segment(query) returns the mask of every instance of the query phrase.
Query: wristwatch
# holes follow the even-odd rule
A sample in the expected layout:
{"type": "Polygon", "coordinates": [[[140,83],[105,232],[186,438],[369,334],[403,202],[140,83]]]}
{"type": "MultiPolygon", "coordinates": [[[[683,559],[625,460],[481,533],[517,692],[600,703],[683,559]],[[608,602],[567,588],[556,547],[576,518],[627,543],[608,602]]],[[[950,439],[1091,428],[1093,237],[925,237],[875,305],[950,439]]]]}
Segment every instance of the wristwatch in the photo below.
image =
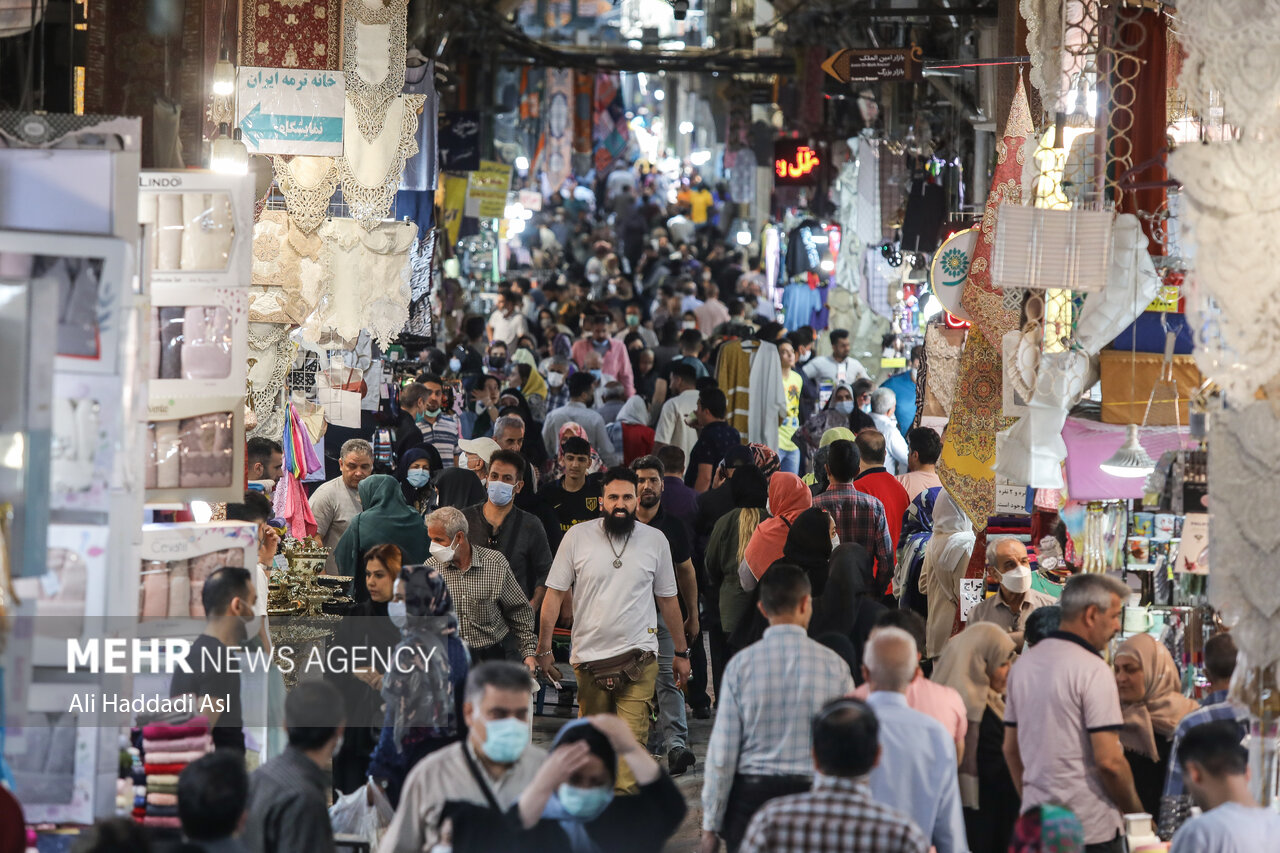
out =
{"type": "Polygon", "coordinates": [[[688,648],[682,651],[677,651],[673,652],[674,656],[686,659],[691,659],[691,650],[688,648]]]}

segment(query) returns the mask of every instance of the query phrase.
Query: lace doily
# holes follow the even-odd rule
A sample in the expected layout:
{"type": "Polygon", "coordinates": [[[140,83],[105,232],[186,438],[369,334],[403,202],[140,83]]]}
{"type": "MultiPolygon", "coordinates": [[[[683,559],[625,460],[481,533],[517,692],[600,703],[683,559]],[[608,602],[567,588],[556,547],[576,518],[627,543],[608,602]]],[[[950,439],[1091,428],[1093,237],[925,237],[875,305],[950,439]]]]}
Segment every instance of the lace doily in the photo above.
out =
{"type": "Polygon", "coordinates": [[[1280,546],[1280,526],[1276,525],[1271,510],[1280,499],[1280,459],[1274,451],[1274,437],[1280,430],[1280,424],[1269,402],[1264,401],[1215,414],[1210,439],[1208,484],[1213,503],[1210,524],[1213,581],[1209,586],[1209,602],[1219,610],[1242,652],[1248,655],[1250,665],[1265,666],[1280,661],[1280,586],[1276,583],[1275,555],[1280,546]]]}
{"type": "Polygon", "coordinates": [[[1274,262],[1270,238],[1280,212],[1280,174],[1259,164],[1273,163],[1280,154],[1280,143],[1245,141],[1182,146],[1169,157],[1169,171],[1183,183],[1187,206],[1186,221],[1197,246],[1196,271],[1188,291],[1188,314],[1197,333],[1196,361],[1203,372],[1218,383],[1233,399],[1248,400],[1275,377],[1280,360],[1280,284],[1266,272],[1274,262]]]}
{"type": "Polygon", "coordinates": [[[308,323],[308,338],[322,329],[329,329],[341,337],[354,340],[364,328],[385,349],[405,326],[409,316],[411,263],[410,250],[417,236],[417,226],[408,222],[378,223],[371,231],[355,219],[331,219],[318,232],[330,245],[332,252],[329,279],[329,293],[308,323]]]}
{"type": "Polygon", "coordinates": [[[949,414],[952,408],[958,379],[962,346],[953,346],[942,328],[937,326],[931,326],[926,330],[925,343],[925,355],[928,373],[927,384],[927,394],[933,398],[945,413],[949,414]]]}
{"type": "Polygon", "coordinates": [[[263,323],[249,323],[248,373],[249,403],[256,418],[256,424],[248,434],[279,440],[283,433],[285,412],[282,391],[294,357],[295,346],[288,338],[288,326],[263,323]]]}
{"type": "Polygon", "coordinates": [[[1026,45],[1030,59],[1029,80],[1033,87],[1039,92],[1043,106],[1051,114],[1060,111],[1061,86],[1056,72],[1061,66],[1063,0],[1020,0],[1019,9],[1028,29],[1026,45]]]}
{"type": "Polygon", "coordinates": [[[370,6],[370,0],[348,0],[344,5],[344,70],[346,85],[347,103],[354,108],[356,126],[366,140],[372,142],[382,133],[389,103],[405,86],[408,0],[372,0],[377,6],[370,6]]]}
{"type": "Polygon", "coordinates": [[[298,229],[307,233],[314,231],[326,218],[329,204],[339,182],[338,169],[333,158],[325,157],[297,156],[287,161],[279,155],[271,157],[276,182],[284,196],[289,216],[298,229]]]}
{"type": "Polygon", "coordinates": [[[301,231],[284,211],[266,209],[254,229],[250,315],[251,321],[302,324],[323,298],[329,254],[328,248],[319,233],[307,234],[301,231]]]}
{"type": "Polygon", "coordinates": [[[1280,17],[1275,0],[1184,0],[1178,3],[1178,43],[1186,53],[1177,87],[1187,95],[1191,105],[1199,115],[1212,116],[1211,109],[1221,109],[1224,122],[1242,129],[1242,138],[1247,138],[1259,130],[1280,128],[1280,100],[1276,96],[1275,81],[1280,72],[1280,17]]]}
{"type": "Polygon", "coordinates": [[[367,142],[359,133],[350,131],[355,108],[351,100],[347,100],[344,130],[344,155],[336,160],[343,191],[343,197],[353,218],[367,230],[373,230],[390,212],[406,160],[418,151],[416,133],[419,113],[425,101],[424,95],[403,95],[394,98],[386,113],[387,120],[381,132],[373,142],[367,142]]]}

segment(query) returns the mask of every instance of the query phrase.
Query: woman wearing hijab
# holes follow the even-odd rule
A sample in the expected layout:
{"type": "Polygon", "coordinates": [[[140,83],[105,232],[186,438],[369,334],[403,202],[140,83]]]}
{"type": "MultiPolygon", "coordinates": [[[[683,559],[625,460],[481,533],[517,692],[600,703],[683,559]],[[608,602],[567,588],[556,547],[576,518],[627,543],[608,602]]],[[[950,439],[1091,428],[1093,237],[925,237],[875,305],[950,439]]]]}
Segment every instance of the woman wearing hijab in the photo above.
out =
{"type": "Polygon", "coordinates": [[[423,517],[436,508],[436,488],[431,482],[431,476],[443,468],[438,451],[430,444],[409,449],[400,457],[394,476],[400,483],[402,494],[407,504],[423,517]]]}
{"type": "Polygon", "coordinates": [[[965,704],[968,725],[960,768],[960,788],[969,845],[972,853],[1004,853],[1008,850],[1014,824],[1020,812],[1020,799],[1002,752],[1004,733],[1004,692],[1010,667],[1016,655],[1014,643],[1007,632],[993,623],[979,622],[971,625],[951,639],[934,669],[932,681],[956,689],[965,704]]]}
{"type": "Polygon", "coordinates": [[[810,636],[816,639],[837,635],[846,638],[851,650],[850,667],[856,684],[862,684],[861,666],[863,650],[878,617],[889,609],[876,597],[873,559],[861,545],[852,542],[839,544],[831,553],[824,590],[820,597],[814,595],[813,614],[809,629],[810,636]]]}
{"type": "Polygon", "coordinates": [[[907,508],[900,536],[893,587],[901,592],[900,606],[904,609],[911,609],[927,620],[928,612],[928,598],[921,592],[919,581],[923,565],[925,550],[933,529],[933,511],[941,487],[934,487],[920,492],[907,508]]]}
{"type": "Polygon", "coordinates": [[[744,552],[744,561],[750,576],[743,576],[744,588],[754,588],[759,579],[772,564],[782,558],[790,528],[801,513],[812,506],[812,496],[807,486],[794,474],[786,472],[777,472],[769,479],[768,508],[772,516],[756,528],[744,552]]]}
{"type": "Polygon", "coordinates": [[[514,370],[518,371],[521,381],[521,392],[533,416],[535,422],[541,423],[545,417],[548,393],[548,389],[545,379],[537,370],[537,360],[532,352],[523,348],[518,348],[513,355],[514,370]]]}
{"type": "Polygon", "coordinates": [[[828,485],[825,449],[836,440],[848,440],[852,442],[856,439],[855,434],[845,426],[841,426],[828,429],[822,433],[817,452],[810,457],[813,461],[810,472],[804,477],[804,482],[812,487],[811,491],[815,496],[825,491],[828,485]]]}
{"type": "Polygon", "coordinates": [[[1133,773],[1135,788],[1146,812],[1157,815],[1170,758],[1173,734],[1182,718],[1199,706],[1195,701],[1180,694],[1181,680],[1170,652],[1150,635],[1143,633],[1131,637],[1123,642],[1112,659],[1124,720],[1119,739],[1133,773]]]}
{"type": "Polygon", "coordinates": [[[542,441],[542,420],[536,418],[524,394],[516,388],[507,388],[501,392],[499,415],[518,414],[525,426],[525,430],[520,451],[532,468],[542,470],[549,458],[547,449],[542,441]]]}
{"type": "Polygon", "coordinates": [[[725,635],[732,634],[747,611],[751,598],[751,594],[743,590],[738,570],[744,559],[745,551],[753,533],[762,521],[769,518],[765,508],[768,501],[768,480],[757,467],[743,466],[736,469],[729,485],[735,508],[718,519],[713,526],[705,552],[704,564],[714,590],[719,590],[717,595],[721,629],[725,635]]]}
{"type": "Polygon", "coordinates": [[[627,725],[616,715],[600,714],[568,723],[557,733],[546,761],[509,814],[521,827],[514,849],[518,851],[558,851],[562,853],[659,853],[679,827],[687,810],[682,793],[638,741],[627,725]],[[619,760],[625,761],[641,788],[636,796],[614,797],[614,790],[619,760]]]}
{"type": "MultiPolygon", "coordinates": [[[[575,436],[590,442],[585,430],[578,422],[570,421],[561,426],[557,439],[557,455],[550,479],[554,481],[563,478],[565,471],[563,446],[565,439],[571,436],[575,436]]],[[[603,461],[593,446],[590,454],[591,462],[587,472],[588,476],[606,470],[603,461]]]]}
{"type": "Polygon", "coordinates": [[[376,648],[381,661],[389,661],[392,651],[400,639],[400,631],[388,616],[388,609],[402,565],[400,549],[391,543],[371,548],[365,556],[365,577],[370,599],[354,607],[342,620],[335,631],[332,647],[349,650],[360,649],[362,656],[371,664],[367,669],[345,673],[329,673],[325,676],[342,692],[346,711],[346,729],[341,749],[334,758],[333,769],[334,785],[344,793],[350,793],[365,783],[370,754],[376,745],[383,717],[380,692],[385,672],[371,656],[376,648]]]}
{"type": "Polygon", "coordinates": [[[1031,808],[1016,821],[1008,853],[1085,853],[1084,830],[1080,820],[1067,807],[1047,803],[1031,808]]]}
{"type": "Polygon", "coordinates": [[[381,697],[386,709],[380,736],[369,763],[369,775],[381,782],[393,806],[397,805],[405,776],[421,758],[465,736],[461,709],[468,668],[467,650],[459,637],[457,621],[448,589],[440,571],[425,565],[407,565],[402,568],[386,613],[401,635],[392,657],[397,663],[382,680],[381,697]]]}
{"type": "Polygon", "coordinates": [[[450,467],[438,473],[433,481],[436,490],[437,508],[446,506],[461,509],[486,501],[486,489],[474,472],[464,467],[450,467]]]}
{"type": "Polygon", "coordinates": [[[429,554],[429,538],[422,518],[405,500],[399,482],[391,475],[375,474],[360,482],[358,490],[362,511],[353,517],[335,548],[334,557],[341,573],[352,576],[352,597],[357,604],[370,600],[364,573],[363,557],[374,546],[392,544],[399,546],[404,564],[425,562],[429,554]]]}
{"type": "Polygon", "coordinates": [[[959,583],[968,565],[976,540],[971,521],[944,489],[935,500],[933,516],[933,532],[926,546],[918,588],[929,600],[926,637],[927,642],[926,659],[936,659],[951,636],[959,601],[959,583]]]}
{"type": "Polygon", "coordinates": [[[806,457],[811,459],[819,448],[821,439],[828,430],[839,428],[849,429],[849,417],[855,407],[851,386],[842,382],[835,386],[825,407],[812,415],[798,432],[798,444],[805,452],[806,457]]]}
{"type": "Polygon", "coordinates": [[[648,413],[644,398],[637,394],[629,398],[623,405],[614,421],[606,425],[606,431],[614,446],[622,448],[623,454],[623,464],[629,466],[634,460],[652,453],[654,448],[655,432],[648,424],[648,413]]]}

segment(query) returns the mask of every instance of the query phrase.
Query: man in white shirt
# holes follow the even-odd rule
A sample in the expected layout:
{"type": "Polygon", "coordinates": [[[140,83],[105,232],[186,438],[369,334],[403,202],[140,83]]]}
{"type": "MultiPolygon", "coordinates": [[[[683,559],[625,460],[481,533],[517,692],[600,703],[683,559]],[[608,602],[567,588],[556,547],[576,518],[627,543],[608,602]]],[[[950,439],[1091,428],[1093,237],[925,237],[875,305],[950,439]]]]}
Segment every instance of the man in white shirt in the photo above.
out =
{"type": "Polygon", "coordinates": [[[495,311],[489,317],[488,330],[490,342],[502,341],[513,350],[519,337],[529,334],[528,320],[521,310],[521,298],[507,291],[503,291],[498,294],[495,311]]]}
{"type": "Polygon", "coordinates": [[[448,843],[448,826],[441,826],[445,804],[450,801],[507,809],[517,800],[537,773],[546,757],[544,749],[530,745],[530,691],[532,684],[527,669],[515,663],[494,661],[479,665],[468,673],[463,711],[469,729],[468,740],[439,749],[416,764],[405,779],[396,811],[379,847],[379,853],[429,853],[439,843],[448,843]]]}
{"type": "Polygon", "coordinates": [[[340,452],[340,477],[322,484],[312,495],[309,502],[317,524],[317,536],[330,551],[325,567],[325,574],[337,575],[339,570],[332,552],[351,521],[362,509],[357,487],[361,481],[373,473],[373,450],[369,442],[362,439],[350,439],[342,445],[340,452]]]}
{"type": "MultiPolygon", "coordinates": [[[[678,590],[668,540],[660,530],[636,521],[638,477],[629,469],[618,467],[605,472],[603,479],[602,518],[577,524],[565,534],[546,581],[547,591],[542,604],[537,659],[539,670],[558,687],[560,676],[551,653],[552,634],[567,591],[572,591],[571,663],[576,677],[581,716],[611,712],[625,720],[641,745],[648,743],[649,705],[654,695],[658,668],[657,609],[671,634],[674,646],[673,670],[677,689],[686,683],[690,674],[689,651],[677,596],[678,590]]],[[[639,789],[629,769],[619,766],[616,784],[617,793],[634,793],[639,789]]]]}
{"type": "Polygon", "coordinates": [[[583,428],[589,441],[606,465],[618,464],[621,456],[615,449],[606,432],[604,421],[600,414],[591,407],[594,401],[596,380],[591,373],[583,371],[574,374],[568,378],[569,402],[561,407],[549,412],[544,423],[542,436],[546,448],[559,448],[559,431],[566,423],[576,422],[583,428]]]}
{"type": "Polygon", "coordinates": [[[856,359],[850,356],[851,349],[848,330],[836,329],[829,334],[832,350],[832,356],[816,356],[801,368],[803,373],[819,382],[826,380],[834,385],[843,382],[850,383],[859,378],[870,378],[864,366],[856,359]]]}
{"type": "Polygon", "coordinates": [[[718,288],[714,283],[709,283],[704,286],[705,301],[694,309],[699,331],[705,336],[710,337],[715,329],[722,324],[728,322],[730,316],[727,306],[718,298],[719,292],[718,288]]]}
{"type": "Polygon", "coordinates": [[[896,404],[896,394],[890,389],[882,387],[873,391],[871,395],[872,419],[876,427],[885,437],[887,455],[886,460],[886,469],[894,476],[907,472],[909,451],[906,441],[899,430],[895,416],[896,404]]]}
{"type": "Polygon", "coordinates": [[[1183,767],[1186,787],[1203,813],[1187,821],[1173,837],[1169,853],[1251,853],[1255,851],[1274,850],[1280,843],[1280,815],[1271,809],[1260,807],[1250,791],[1247,749],[1240,744],[1239,724],[1230,720],[1219,720],[1192,727],[1180,742],[1176,758],[1183,767]]]}
{"type": "Polygon", "coordinates": [[[655,430],[655,452],[665,445],[679,446],[688,459],[698,439],[696,428],[690,424],[696,412],[699,396],[696,386],[696,369],[689,363],[677,363],[672,365],[669,382],[672,394],[663,405],[655,430]]]}

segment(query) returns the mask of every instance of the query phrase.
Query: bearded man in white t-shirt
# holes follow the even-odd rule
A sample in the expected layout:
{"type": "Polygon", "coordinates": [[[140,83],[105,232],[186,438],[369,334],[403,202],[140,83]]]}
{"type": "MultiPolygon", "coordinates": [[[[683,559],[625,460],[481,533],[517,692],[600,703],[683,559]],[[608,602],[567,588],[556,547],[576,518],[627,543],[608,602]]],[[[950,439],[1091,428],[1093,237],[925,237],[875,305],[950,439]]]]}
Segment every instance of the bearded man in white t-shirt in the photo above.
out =
{"type": "MultiPolygon", "coordinates": [[[[668,542],[662,531],[636,522],[637,475],[626,467],[614,467],[603,475],[600,519],[579,523],[566,532],[548,575],[541,613],[537,660],[540,673],[558,687],[560,676],[551,652],[552,633],[566,592],[572,589],[572,664],[577,681],[581,716],[611,712],[626,721],[640,744],[647,744],[649,729],[649,704],[654,695],[657,672],[657,626],[658,610],[675,644],[673,668],[677,687],[682,687],[690,675],[689,652],[677,597],[678,590],[668,542]]],[[[630,770],[620,765],[615,788],[618,793],[635,793],[638,789],[630,770]]]]}

